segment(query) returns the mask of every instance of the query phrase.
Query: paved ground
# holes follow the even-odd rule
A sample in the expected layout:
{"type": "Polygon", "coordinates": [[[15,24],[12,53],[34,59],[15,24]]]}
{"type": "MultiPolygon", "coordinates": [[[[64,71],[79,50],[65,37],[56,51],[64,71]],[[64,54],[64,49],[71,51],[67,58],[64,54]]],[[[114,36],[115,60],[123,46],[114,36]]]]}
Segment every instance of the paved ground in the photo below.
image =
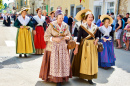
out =
{"type": "MultiPolygon", "coordinates": [[[[18,55],[15,54],[15,39],[17,31],[17,28],[13,27],[6,27],[2,25],[2,21],[0,21],[0,86],[55,86],[55,84],[53,83],[47,83],[38,78],[39,77],[39,73],[42,60],[42,55],[37,55],[39,56],[33,55],[29,55],[29,58],[19,58],[18,55]]],[[[98,77],[99,78],[93,80],[96,84],[92,86],[130,86],[130,51],[125,51],[122,49],[115,49],[115,54],[117,59],[116,62],[116,66],[108,70],[106,70],[99,68],[98,77]]],[[[64,83],[63,82],[63,86],[90,86],[86,80],[84,80],[77,78],[73,77],[73,78],[68,81],[70,82],[64,83]]]]}

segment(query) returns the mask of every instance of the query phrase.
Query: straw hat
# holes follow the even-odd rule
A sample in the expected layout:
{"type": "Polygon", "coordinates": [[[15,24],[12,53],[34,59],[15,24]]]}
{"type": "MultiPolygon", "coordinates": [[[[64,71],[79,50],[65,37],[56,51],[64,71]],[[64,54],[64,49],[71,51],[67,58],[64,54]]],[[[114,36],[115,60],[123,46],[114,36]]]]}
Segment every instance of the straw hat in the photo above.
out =
{"type": "Polygon", "coordinates": [[[55,11],[51,11],[48,15],[49,16],[51,16],[51,13],[55,13],[55,11]]]}
{"type": "Polygon", "coordinates": [[[79,11],[76,15],[76,17],[75,17],[77,21],[81,21],[82,20],[82,16],[81,16],[84,12],[85,15],[84,16],[90,13],[92,13],[92,11],[88,9],[86,9],[79,11]]]}
{"type": "Polygon", "coordinates": [[[104,19],[107,18],[110,20],[110,24],[114,23],[113,22],[113,20],[111,16],[106,15],[102,15],[100,18],[100,19],[102,23],[104,19]]]}
{"type": "Polygon", "coordinates": [[[28,12],[27,11],[31,8],[22,7],[24,8],[21,8],[21,12],[20,10],[19,14],[23,12],[24,11],[28,12]]]}

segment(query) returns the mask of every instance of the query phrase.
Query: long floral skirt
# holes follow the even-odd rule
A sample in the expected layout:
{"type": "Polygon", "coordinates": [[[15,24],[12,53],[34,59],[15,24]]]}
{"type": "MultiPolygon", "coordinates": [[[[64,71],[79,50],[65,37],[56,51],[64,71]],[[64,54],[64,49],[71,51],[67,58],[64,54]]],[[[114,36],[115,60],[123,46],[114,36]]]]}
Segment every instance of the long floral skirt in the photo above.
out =
{"type": "Polygon", "coordinates": [[[61,42],[61,46],[60,44],[53,43],[52,51],[47,51],[45,50],[42,63],[40,73],[39,78],[43,78],[41,79],[46,81],[58,83],[59,82],[68,81],[72,76],[70,61],[69,53],[67,49],[67,46],[62,45],[62,43],[65,44],[63,43],[65,42],[61,42]]]}

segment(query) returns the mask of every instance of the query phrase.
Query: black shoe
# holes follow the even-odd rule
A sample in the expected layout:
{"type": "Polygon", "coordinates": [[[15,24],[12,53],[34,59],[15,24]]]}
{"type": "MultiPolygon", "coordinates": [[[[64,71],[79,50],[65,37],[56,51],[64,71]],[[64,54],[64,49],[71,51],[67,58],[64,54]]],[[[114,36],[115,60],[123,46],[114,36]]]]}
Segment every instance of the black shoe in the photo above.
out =
{"type": "Polygon", "coordinates": [[[57,83],[57,86],[61,86],[61,83],[57,83]]]}
{"type": "Polygon", "coordinates": [[[26,53],[25,55],[24,53],[24,57],[27,57],[26,53]]]}
{"type": "Polygon", "coordinates": [[[19,57],[22,57],[22,54],[19,54],[19,57]]]}
{"type": "Polygon", "coordinates": [[[89,84],[95,84],[91,81],[93,80],[88,80],[89,84]]]}

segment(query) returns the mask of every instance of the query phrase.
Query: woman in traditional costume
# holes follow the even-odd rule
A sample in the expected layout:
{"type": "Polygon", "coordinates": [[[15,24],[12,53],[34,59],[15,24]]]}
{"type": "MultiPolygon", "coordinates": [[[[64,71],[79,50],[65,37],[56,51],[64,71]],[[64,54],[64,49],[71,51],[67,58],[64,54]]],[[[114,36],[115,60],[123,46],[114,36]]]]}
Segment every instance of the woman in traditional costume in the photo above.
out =
{"type": "Polygon", "coordinates": [[[25,54],[30,54],[35,53],[34,43],[33,40],[32,35],[30,30],[30,26],[33,27],[33,26],[32,22],[31,22],[29,17],[25,15],[27,14],[27,12],[29,9],[25,7],[21,8],[21,12],[20,10],[21,15],[19,16],[18,17],[14,24],[14,26],[18,28],[16,40],[16,53],[19,54],[19,58],[20,56],[21,58],[23,53],[26,58],[28,56],[25,54]]]}
{"type": "Polygon", "coordinates": [[[75,50],[74,51],[74,55],[75,55],[73,60],[72,67],[72,72],[73,76],[74,76],[84,79],[88,79],[88,82],[91,84],[93,84],[92,80],[93,78],[97,78],[98,68],[98,58],[97,43],[99,39],[99,32],[98,28],[93,22],[94,18],[93,14],[89,11],[88,10],[85,14],[85,20],[80,27],[79,30],[76,46],[75,50]]]}
{"type": "Polygon", "coordinates": [[[67,48],[66,40],[69,40],[71,37],[71,35],[69,31],[68,26],[64,21],[63,23],[63,17],[64,17],[61,10],[59,9],[58,9],[55,14],[55,15],[57,19],[56,21],[51,22],[49,26],[46,31],[44,36],[45,40],[47,43],[46,49],[44,53],[43,60],[41,67],[39,78],[42,78],[42,80],[48,81],[52,82],[57,83],[57,86],[61,86],[61,83],[64,81],[68,81],[72,76],[71,72],[70,61],[69,52],[67,48]]]}
{"type": "Polygon", "coordinates": [[[7,14],[7,22],[6,26],[8,26],[8,28],[11,24],[11,18],[10,14],[7,14]]]}
{"type": "Polygon", "coordinates": [[[33,20],[33,27],[34,39],[34,43],[36,51],[36,54],[42,54],[44,50],[44,49],[46,46],[46,44],[44,40],[44,30],[43,26],[45,21],[45,16],[42,16],[42,10],[39,8],[37,8],[36,13],[37,11],[37,15],[33,17],[32,22],[33,20]]]}
{"type": "Polygon", "coordinates": [[[47,29],[50,22],[51,22],[49,16],[47,16],[47,14],[46,10],[43,10],[43,16],[45,16],[46,22],[44,22],[44,29],[46,32],[46,28],[47,29]]]}
{"type": "Polygon", "coordinates": [[[110,16],[106,15],[102,15],[100,19],[102,21],[103,25],[104,26],[99,27],[99,29],[102,35],[101,37],[101,41],[103,44],[104,48],[102,52],[101,51],[101,56],[99,56],[99,58],[98,63],[99,67],[104,67],[102,68],[108,69],[110,67],[115,65],[115,62],[116,58],[115,57],[113,44],[112,37],[113,36],[112,27],[110,26],[113,22],[113,20],[110,16]]]}
{"type": "Polygon", "coordinates": [[[53,11],[49,13],[51,23],[52,22],[56,20],[55,15],[55,11],[53,11]]]}
{"type": "MultiPolygon", "coordinates": [[[[86,20],[84,20],[85,16],[85,13],[88,11],[92,12],[90,11],[92,10],[86,9],[79,11],[76,15],[76,17],[75,17],[78,22],[76,22],[74,30],[74,40],[77,41],[77,38],[79,30],[80,25],[86,20]]],[[[71,63],[72,63],[74,55],[73,51],[76,49],[74,49],[70,51],[71,63]]]]}
{"type": "Polygon", "coordinates": [[[3,19],[3,24],[6,25],[7,23],[7,13],[5,13],[3,19]]]}

